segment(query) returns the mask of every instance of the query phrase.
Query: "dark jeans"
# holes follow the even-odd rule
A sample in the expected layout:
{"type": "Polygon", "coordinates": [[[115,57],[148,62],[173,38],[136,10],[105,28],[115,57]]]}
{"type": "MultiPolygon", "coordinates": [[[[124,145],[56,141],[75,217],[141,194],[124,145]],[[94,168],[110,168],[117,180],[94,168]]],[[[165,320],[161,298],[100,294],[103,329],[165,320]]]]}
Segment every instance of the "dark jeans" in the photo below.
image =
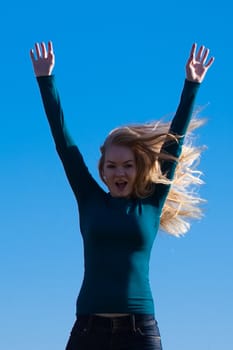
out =
{"type": "Polygon", "coordinates": [[[70,337],[65,350],[162,350],[161,340],[159,331],[156,320],[155,320],[153,315],[131,314],[132,315],[117,317],[105,317],[93,315],[79,315],[72,329],[70,337]]]}

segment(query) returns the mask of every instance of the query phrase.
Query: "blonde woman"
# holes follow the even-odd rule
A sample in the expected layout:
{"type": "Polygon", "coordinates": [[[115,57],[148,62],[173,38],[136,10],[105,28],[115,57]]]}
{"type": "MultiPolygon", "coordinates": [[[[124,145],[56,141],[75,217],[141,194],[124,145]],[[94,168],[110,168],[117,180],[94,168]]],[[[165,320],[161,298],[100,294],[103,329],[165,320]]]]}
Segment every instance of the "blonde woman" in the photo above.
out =
{"type": "Polygon", "coordinates": [[[89,172],[78,148],[67,132],[58,92],[55,83],[55,78],[52,74],[55,62],[55,57],[52,42],[35,44],[35,50],[29,51],[46,113],[58,154],[62,162],[71,187],[77,200],[80,219],[80,228],[84,244],[85,269],[83,282],[77,299],[76,320],[65,350],[108,350],[112,349],[137,350],[161,350],[162,346],[158,325],[155,317],[154,306],[149,280],[149,263],[151,250],[159,227],[174,235],[184,234],[189,228],[188,218],[201,216],[199,205],[201,200],[190,187],[201,182],[195,166],[201,151],[190,144],[183,144],[185,134],[200,124],[198,120],[191,120],[195,97],[202,81],[215,58],[208,59],[209,50],[202,46],[196,53],[197,45],[193,44],[186,66],[186,77],[180,102],[176,114],[170,124],[156,122],[143,125],[129,125],[115,129],[109,134],[101,148],[101,156],[99,164],[100,177],[110,190],[107,194],[97,183],[89,172]]]}

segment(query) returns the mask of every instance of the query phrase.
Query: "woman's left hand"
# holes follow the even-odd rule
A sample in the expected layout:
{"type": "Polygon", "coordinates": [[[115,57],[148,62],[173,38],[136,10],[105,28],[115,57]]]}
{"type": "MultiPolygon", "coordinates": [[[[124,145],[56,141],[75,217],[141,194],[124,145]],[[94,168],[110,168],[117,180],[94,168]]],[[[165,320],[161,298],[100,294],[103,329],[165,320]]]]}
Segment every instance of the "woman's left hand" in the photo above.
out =
{"type": "Polygon", "coordinates": [[[204,47],[202,45],[196,55],[196,51],[197,45],[195,42],[192,46],[191,50],[190,55],[186,64],[186,76],[187,80],[200,83],[203,81],[206,74],[208,70],[211,66],[214,61],[214,57],[212,57],[207,61],[209,53],[209,49],[204,47]]]}

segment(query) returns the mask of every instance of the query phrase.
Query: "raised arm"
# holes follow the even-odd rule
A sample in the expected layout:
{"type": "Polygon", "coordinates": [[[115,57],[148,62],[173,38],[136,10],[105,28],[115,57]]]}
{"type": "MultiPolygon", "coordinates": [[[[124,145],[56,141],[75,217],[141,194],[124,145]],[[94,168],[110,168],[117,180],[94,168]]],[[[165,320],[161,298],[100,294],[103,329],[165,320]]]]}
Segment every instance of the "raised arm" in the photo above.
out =
{"type": "Polygon", "coordinates": [[[70,136],[66,128],[64,118],[63,112],[58,92],[56,87],[54,74],[53,76],[52,73],[55,63],[55,55],[54,55],[52,42],[49,41],[47,50],[45,43],[35,44],[35,54],[33,48],[30,52],[33,67],[39,86],[44,107],[51,130],[55,143],[57,151],[62,162],[69,182],[76,197],[79,201],[87,196],[88,191],[92,188],[97,186],[96,183],[90,174],[77,147],[70,136]]]}
{"type": "Polygon", "coordinates": [[[44,107],[48,120],[55,143],[58,152],[60,157],[66,152],[68,147],[75,145],[66,129],[63,112],[58,91],[57,90],[55,82],[55,78],[52,74],[53,69],[55,64],[55,54],[54,54],[52,42],[50,41],[48,44],[48,50],[46,47],[45,43],[38,44],[38,43],[35,44],[35,48],[36,54],[35,54],[33,49],[30,50],[30,54],[34,70],[40,90],[41,95],[44,107]]]}
{"type": "MultiPolygon", "coordinates": [[[[211,66],[215,59],[212,57],[207,61],[209,53],[209,49],[208,49],[203,46],[202,45],[196,54],[197,45],[193,43],[190,53],[189,57],[186,64],[186,77],[181,97],[180,102],[175,115],[171,123],[169,133],[174,135],[178,137],[178,142],[169,141],[164,144],[162,150],[174,156],[175,157],[179,157],[180,153],[181,153],[183,141],[192,116],[193,109],[196,96],[201,83],[202,83],[208,70],[211,66]]],[[[162,166],[162,171],[167,173],[168,178],[172,179],[175,170],[176,162],[169,162],[165,161],[162,166]]]]}
{"type": "Polygon", "coordinates": [[[183,91],[182,92],[181,99],[178,108],[174,117],[171,124],[170,131],[172,133],[184,137],[191,119],[194,104],[196,95],[201,83],[204,79],[207,72],[214,60],[212,56],[206,64],[206,62],[209,54],[209,50],[202,45],[196,55],[196,51],[197,45],[193,43],[191,50],[190,55],[187,61],[186,66],[186,77],[183,91]]]}

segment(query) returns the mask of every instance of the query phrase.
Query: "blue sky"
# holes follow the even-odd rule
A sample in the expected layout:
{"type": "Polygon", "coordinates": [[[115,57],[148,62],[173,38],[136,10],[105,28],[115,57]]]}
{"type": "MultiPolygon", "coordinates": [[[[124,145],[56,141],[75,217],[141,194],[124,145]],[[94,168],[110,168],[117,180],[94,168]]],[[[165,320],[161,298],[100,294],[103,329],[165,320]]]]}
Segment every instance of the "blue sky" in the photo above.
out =
{"type": "Polygon", "coordinates": [[[165,350],[205,350],[232,349],[233,280],[232,275],[233,253],[232,197],[233,193],[232,167],[232,77],[231,60],[233,55],[232,36],[232,9],[230,1],[224,0],[220,3],[200,0],[190,3],[181,0],[175,1],[73,1],[59,2],[42,0],[37,3],[25,0],[13,1],[2,4],[0,18],[1,40],[1,97],[0,160],[1,164],[0,183],[0,348],[6,350],[63,350],[75,317],[75,303],[83,274],[82,242],[80,237],[76,204],[53,145],[29,58],[29,50],[35,42],[53,40],[56,56],[55,73],[68,125],[83,154],[91,172],[97,178],[96,167],[99,155],[99,147],[108,132],[115,126],[131,122],[141,122],[159,118],[174,112],[178,103],[184,79],[184,66],[193,42],[208,46],[216,60],[201,88],[196,103],[200,106],[206,106],[201,115],[208,117],[208,122],[198,133],[197,143],[208,145],[199,166],[204,173],[205,186],[201,188],[201,195],[208,200],[203,220],[194,223],[186,238],[175,239],[160,232],[155,242],[151,262],[151,285],[155,301],[157,317],[165,350]]]}

